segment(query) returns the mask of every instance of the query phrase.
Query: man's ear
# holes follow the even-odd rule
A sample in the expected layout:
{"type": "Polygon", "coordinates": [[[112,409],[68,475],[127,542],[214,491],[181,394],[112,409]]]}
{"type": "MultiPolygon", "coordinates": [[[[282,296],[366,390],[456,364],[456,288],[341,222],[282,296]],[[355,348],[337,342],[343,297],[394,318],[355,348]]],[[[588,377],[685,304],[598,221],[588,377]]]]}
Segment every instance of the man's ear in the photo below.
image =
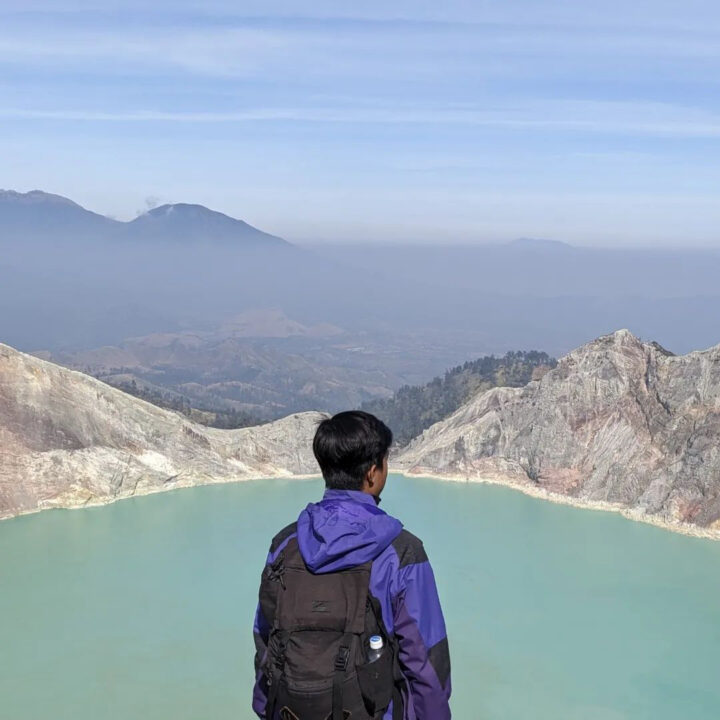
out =
{"type": "Polygon", "coordinates": [[[372,489],[375,483],[375,474],[378,468],[376,464],[373,464],[368,470],[364,479],[364,483],[367,488],[372,489]]]}

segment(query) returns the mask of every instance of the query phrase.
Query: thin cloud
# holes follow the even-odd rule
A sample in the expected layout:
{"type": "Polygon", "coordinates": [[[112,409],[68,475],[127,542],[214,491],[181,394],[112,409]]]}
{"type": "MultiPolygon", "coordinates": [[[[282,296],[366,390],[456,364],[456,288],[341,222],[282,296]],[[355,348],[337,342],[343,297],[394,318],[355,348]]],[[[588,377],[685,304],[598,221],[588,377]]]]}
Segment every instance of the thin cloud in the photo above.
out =
{"type": "Polygon", "coordinates": [[[701,31],[593,26],[521,24],[393,23],[389,24],[274,22],[229,21],[226,27],[211,22],[175,27],[164,25],[140,29],[125,26],[109,27],[106,22],[80,29],[73,26],[40,31],[34,26],[7,27],[0,35],[0,61],[16,67],[88,70],[88,63],[121,67],[143,76],[151,76],[170,69],[202,75],[279,78],[285,73],[307,77],[372,76],[381,70],[394,76],[438,76],[444,73],[475,71],[482,76],[524,75],[530,76],[567,70],[557,63],[572,56],[576,74],[585,66],[596,72],[604,66],[606,74],[619,69],[628,58],[641,66],[624,65],[624,73],[635,74],[647,70],[658,60],[683,62],[703,70],[706,63],[717,72],[720,59],[720,33],[709,28],[701,31]]]}
{"type": "Polygon", "coordinates": [[[376,107],[306,108],[261,108],[230,112],[208,112],[142,111],[112,112],[73,110],[44,110],[13,108],[0,108],[0,116],[14,119],[99,122],[162,122],[196,124],[290,121],[316,123],[410,124],[464,125],[516,129],[540,129],[555,131],[705,138],[720,137],[720,116],[685,107],[659,103],[636,103],[585,101],[556,101],[489,110],[464,107],[444,109],[376,107]]]}

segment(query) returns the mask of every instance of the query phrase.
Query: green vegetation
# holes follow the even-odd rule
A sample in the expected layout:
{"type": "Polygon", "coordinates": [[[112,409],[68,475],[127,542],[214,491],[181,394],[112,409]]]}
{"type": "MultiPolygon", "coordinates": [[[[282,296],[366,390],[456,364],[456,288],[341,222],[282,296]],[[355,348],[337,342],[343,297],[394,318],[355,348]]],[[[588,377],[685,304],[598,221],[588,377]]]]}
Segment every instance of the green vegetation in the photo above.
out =
{"type": "Polygon", "coordinates": [[[260,425],[267,421],[235,409],[207,409],[192,407],[188,398],[176,393],[164,393],[157,389],[140,386],[134,379],[130,382],[114,382],[114,386],[125,392],[162,408],[172,410],[183,415],[193,422],[215,428],[232,429],[260,425]]]}
{"type": "Polygon", "coordinates": [[[404,445],[428,427],[451,414],[476,393],[498,386],[520,387],[539,377],[547,370],[555,366],[557,361],[545,353],[536,351],[512,351],[500,358],[490,355],[463,364],[446,371],[443,377],[437,377],[425,385],[401,387],[391,398],[374,400],[363,403],[362,409],[376,415],[392,428],[397,444],[404,445]]]}

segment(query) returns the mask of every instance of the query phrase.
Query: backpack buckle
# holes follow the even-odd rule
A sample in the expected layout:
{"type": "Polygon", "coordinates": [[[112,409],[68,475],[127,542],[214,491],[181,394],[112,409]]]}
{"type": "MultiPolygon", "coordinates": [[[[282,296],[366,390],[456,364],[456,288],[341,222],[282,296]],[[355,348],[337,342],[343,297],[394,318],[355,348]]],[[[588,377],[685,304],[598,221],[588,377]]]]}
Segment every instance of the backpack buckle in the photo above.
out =
{"type": "Polygon", "coordinates": [[[347,646],[341,646],[339,650],[335,660],[334,667],[336,671],[344,671],[347,669],[350,651],[350,648],[347,646]]]}

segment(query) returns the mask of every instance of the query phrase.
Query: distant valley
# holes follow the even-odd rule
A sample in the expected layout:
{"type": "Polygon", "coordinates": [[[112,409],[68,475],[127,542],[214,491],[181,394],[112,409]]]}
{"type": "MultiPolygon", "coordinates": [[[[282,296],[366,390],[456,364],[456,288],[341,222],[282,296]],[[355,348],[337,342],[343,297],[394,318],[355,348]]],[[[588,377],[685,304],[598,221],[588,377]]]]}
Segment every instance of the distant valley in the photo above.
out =
{"type": "Polygon", "coordinates": [[[348,331],[327,323],[307,326],[288,318],[280,309],[243,312],[212,329],[153,334],[128,339],[118,345],[78,351],[35,351],[37,356],[89,374],[125,391],[164,407],[185,412],[191,419],[218,427],[244,426],[276,419],[291,413],[317,409],[335,412],[381,398],[391,402],[394,391],[403,386],[415,386],[447,368],[456,359],[438,343],[427,342],[420,338],[348,331]]]}

